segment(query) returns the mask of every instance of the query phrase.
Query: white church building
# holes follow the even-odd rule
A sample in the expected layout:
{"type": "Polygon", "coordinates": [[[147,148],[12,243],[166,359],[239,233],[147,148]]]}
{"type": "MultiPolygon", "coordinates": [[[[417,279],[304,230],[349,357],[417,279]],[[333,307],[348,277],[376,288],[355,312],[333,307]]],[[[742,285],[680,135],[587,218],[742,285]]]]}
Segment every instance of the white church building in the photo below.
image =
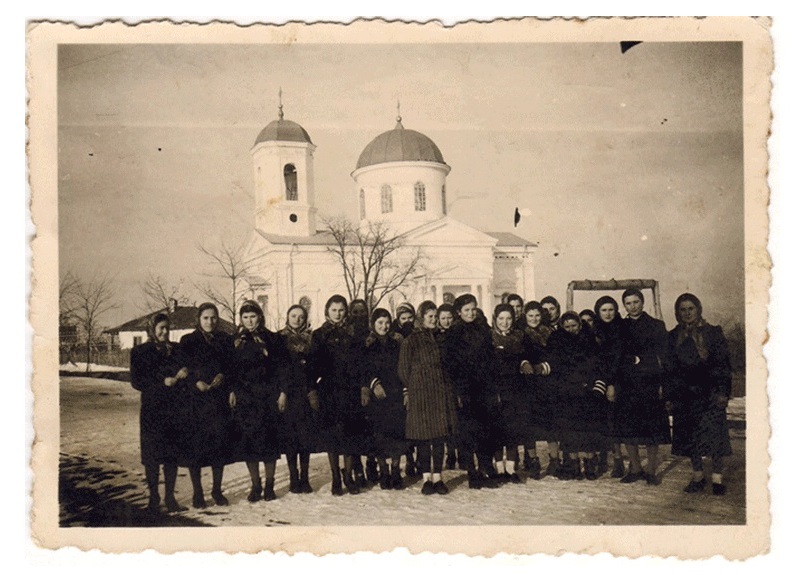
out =
{"type": "MultiPolygon", "coordinates": [[[[360,226],[381,222],[393,233],[400,236],[404,257],[413,257],[419,249],[422,258],[421,272],[379,304],[393,311],[400,302],[408,301],[415,305],[428,298],[440,304],[443,300],[465,293],[473,293],[488,316],[504,292],[516,292],[531,300],[535,296],[533,255],[538,245],[508,232],[485,232],[452,218],[447,212],[446,178],[451,168],[434,142],[423,133],[404,128],[398,115],[395,128],[379,135],[364,148],[352,173],[350,202],[357,201],[360,226]]],[[[248,246],[248,255],[254,263],[247,279],[249,297],[261,303],[266,315],[267,324],[272,330],[283,327],[288,307],[297,302],[309,308],[309,322],[316,328],[324,322],[323,311],[326,300],[335,293],[347,296],[341,263],[328,248],[337,244],[330,232],[317,224],[323,220],[317,213],[313,161],[316,148],[304,127],[283,117],[283,109],[279,105],[279,116],[260,132],[251,150],[254,173],[255,212],[254,227],[248,246]]]]}

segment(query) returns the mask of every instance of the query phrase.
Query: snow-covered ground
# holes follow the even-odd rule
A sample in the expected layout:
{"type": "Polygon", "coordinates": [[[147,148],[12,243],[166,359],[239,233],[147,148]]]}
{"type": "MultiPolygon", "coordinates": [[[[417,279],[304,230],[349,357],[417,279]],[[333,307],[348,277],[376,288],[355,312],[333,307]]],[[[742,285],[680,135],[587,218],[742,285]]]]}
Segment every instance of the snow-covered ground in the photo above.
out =
{"type": "MultiPolygon", "coordinates": [[[[70,363],[63,364],[59,366],[59,370],[63,372],[86,373],[86,362],[68,362],[70,363]]],[[[129,368],[123,367],[102,365],[91,363],[89,372],[122,372],[129,371],[129,368]]]]}
{"type": "MultiPolygon", "coordinates": [[[[409,478],[405,491],[386,491],[374,486],[355,496],[333,497],[330,492],[330,472],[325,454],[314,454],[311,461],[312,494],[289,494],[287,467],[282,457],[276,469],[276,501],[249,503],[246,499],[250,484],[244,463],[237,463],[226,467],[223,489],[231,504],[227,507],[214,506],[210,497],[210,469],[203,471],[208,508],[164,516],[157,525],[463,525],[510,525],[743,524],[745,520],[745,476],[744,399],[732,400],[728,410],[736,428],[731,430],[734,452],[725,472],[728,495],[718,498],[707,492],[694,495],[682,493],[690,478],[689,461],[670,457],[669,447],[661,449],[663,459],[659,471],[663,484],[653,488],[642,482],[626,485],[607,476],[595,481],[560,481],[550,477],[491,490],[468,490],[464,471],[444,471],[444,479],[452,491],[446,496],[420,494],[421,481],[409,478]]],[[[138,429],[139,394],[127,383],[83,377],[61,378],[61,442],[60,497],[62,526],[154,524],[143,511],[147,498],[142,466],[139,460],[138,429]]],[[[192,492],[186,470],[180,468],[176,498],[189,508],[192,492]]],[[[548,455],[541,451],[542,462],[548,455]]]]}

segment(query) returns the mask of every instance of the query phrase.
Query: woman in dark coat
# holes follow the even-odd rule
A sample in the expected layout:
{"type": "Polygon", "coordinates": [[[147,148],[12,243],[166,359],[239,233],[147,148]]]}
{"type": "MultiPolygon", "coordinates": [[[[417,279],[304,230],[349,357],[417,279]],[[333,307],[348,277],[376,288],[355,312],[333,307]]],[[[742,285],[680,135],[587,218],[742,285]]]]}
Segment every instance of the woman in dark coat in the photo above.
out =
{"type": "Polygon", "coordinates": [[[286,326],[278,333],[282,338],[289,357],[289,364],[287,372],[288,385],[290,392],[283,418],[282,433],[280,442],[282,451],[286,456],[289,472],[291,493],[309,493],[313,491],[309,481],[309,463],[311,453],[322,451],[320,438],[315,413],[310,404],[308,364],[311,341],[311,333],[307,327],[307,310],[300,305],[296,304],[288,308],[286,326]]]}
{"type": "Polygon", "coordinates": [[[130,363],[131,387],[141,392],[140,431],[141,462],[144,466],[149,495],[148,510],[152,513],[158,513],[160,504],[159,487],[159,469],[162,464],[165,480],[165,503],[169,512],[183,511],[187,509],[178,504],[175,498],[175,489],[179,451],[181,440],[177,417],[179,401],[183,400],[179,383],[188,376],[188,371],[176,345],[169,341],[170,320],[166,314],[158,313],[151,318],[149,325],[149,338],[147,342],[132,348],[130,363]]]}
{"type": "MultiPolygon", "coordinates": [[[[436,339],[438,343],[439,347],[443,347],[445,338],[448,331],[454,322],[455,318],[455,313],[454,308],[451,303],[443,303],[437,307],[437,324],[436,339]]],[[[461,468],[465,467],[465,462],[459,460],[459,455],[455,438],[451,437],[446,444],[446,468],[452,470],[460,464],[461,468]]]]}
{"type": "MultiPolygon", "coordinates": [[[[362,488],[366,486],[367,482],[377,483],[379,478],[377,460],[375,456],[372,435],[372,428],[365,412],[362,418],[366,423],[367,428],[360,446],[360,454],[352,456],[353,477],[357,485],[362,488]],[[366,454],[367,458],[365,475],[361,454],[366,454]]],[[[350,302],[348,319],[353,331],[354,347],[360,350],[370,333],[370,322],[369,307],[365,299],[355,299],[350,302]]]]}
{"type": "Polygon", "coordinates": [[[615,404],[616,396],[619,392],[619,376],[621,364],[623,357],[623,346],[622,319],[620,315],[618,303],[610,296],[603,296],[598,299],[594,307],[595,317],[593,331],[598,349],[601,366],[601,374],[603,379],[607,384],[607,431],[605,435],[605,443],[601,448],[599,463],[599,474],[605,473],[608,468],[608,452],[611,447],[613,453],[613,470],[611,476],[615,478],[622,478],[625,474],[625,468],[621,448],[620,440],[615,428],[615,404]]]}
{"type": "Polygon", "coordinates": [[[364,395],[368,416],[373,425],[374,450],[380,469],[379,481],[381,489],[403,489],[403,484],[399,460],[409,445],[405,438],[406,414],[403,398],[403,387],[398,374],[398,366],[402,336],[389,330],[392,322],[390,312],[380,307],[373,311],[371,322],[371,331],[360,349],[360,359],[363,377],[362,384],[371,392],[364,395]]]}
{"type": "Polygon", "coordinates": [[[541,479],[541,466],[537,451],[537,442],[544,441],[548,444],[549,462],[546,473],[547,476],[555,476],[559,467],[559,453],[557,436],[555,432],[551,415],[550,393],[549,382],[544,378],[549,372],[549,364],[545,363],[547,342],[553,331],[544,321],[544,310],[538,301],[529,301],[524,307],[525,326],[524,331],[530,348],[535,375],[528,377],[527,394],[528,407],[527,420],[527,434],[524,438],[525,450],[524,468],[529,472],[529,477],[536,480],[541,479]]]}
{"type": "Polygon", "coordinates": [[[477,320],[477,299],[471,294],[464,294],[455,299],[454,307],[459,318],[449,330],[445,338],[442,350],[442,364],[452,384],[458,399],[459,447],[467,462],[469,487],[475,489],[500,486],[492,460],[497,445],[498,415],[498,399],[494,371],[496,362],[490,329],[477,320]],[[476,464],[473,455],[477,456],[476,464]]]}
{"type": "Polygon", "coordinates": [[[441,477],[444,452],[444,441],[456,433],[457,427],[454,392],[442,366],[442,356],[434,333],[437,322],[437,310],[434,302],[426,301],[420,304],[416,327],[413,332],[403,343],[400,350],[398,369],[399,377],[405,389],[404,399],[407,410],[405,429],[406,438],[417,443],[419,466],[423,473],[422,493],[428,495],[435,493],[443,495],[449,492],[441,477]]]}
{"type": "Polygon", "coordinates": [[[201,467],[212,466],[212,497],[217,505],[228,505],[228,501],[222,493],[223,466],[230,461],[230,433],[231,413],[229,405],[229,393],[231,389],[232,359],[234,345],[232,336],[217,330],[219,316],[217,307],[211,303],[203,303],[198,308],[197,327],[195,331],[182,337],[180,346],[190,373],[185,385],[186,397],[184,415],[182,419],[185,439],[184,445],[185,455],[189,461],[189,469],[193,490],[193,507],[198,508],[206,507],[201,480],[201,467]]]}
{"type": "Polygon", "coordinates": [[[345,297],[335,294],[326,302],[325,311],[326,322],[312,333],[310,353],[310,389],[316,392],[319,409],[319,420],[330,463],[332,478],[332,495],[343,496],[342,480],[351,495],[360,494],[360,487],[354,480],[352,473],[353,456],[361,454],[366,438],[367,427],[363,412],[362,399],[369,389],[361,386],[360,371],[354,360],[353,353],[355,340],[353,330],[347,320],[348,305],[345,297]],[[345,476],[341,476],[339,458],[343,454],[345,476]]]}
{"type": "Polygon", "coordinates": [[[499,419],[501,423],[500,444],[494,456],[496,463],[496,469],[503,481],[517,483],[522,482],[516,471],[518,463],[518,445],[524,441],[527,433],[526,424],[529,410],[527,389],[528,385],[527,376],[533,373],[528,345],[523,331],[514,327],[514,308],[508,303],[496,305],[494,312],[492,336],[496,359],[497,388],[499,396],[499,419]]]}
{"type": "Polygon", "coordinates": [[[551,381],[555,394],[554,420],[559,433],[562,452],[567,454],[560,473],[562,479],[582,479],[595,480],[597,476],[597,463],[594,456],[595,452],[603,444],[603,434],[606,429],[606,384],[601,378],[598,350],[593,335],[582,327],[582,321],[576,312],[567,312],[560,317],[560,328],[549,337],[548,348],[551,381]]]}
{"type": "Polygon", "coordinates": [[[241,327],[235,338],[233,363],[235,375],[233,387],[229,400],[240,432],[236,460],[245,461],[248,468],[252,486],[247,499],[252,503],[264,498],[265,502],[275,499],[274,482],[276,462],[280,455],[278,440],[281,415],[286,407],[289,380],[285,373],[289,360],[283,341],[278,335],[265,328],[262,309],[256,301],[248,300],[241,305],[240,314],[241,327]],[[260,460],[265,464],[265,487],[263,492],[259,468],[260,460]]]}
{"type": "Polygon", "coordinates": [[[703,472],[703,457],[712,457],[712,490],[715,495],[725,495],[726,489],[722,482],[723,458],[732,454],[727,422],[726,409],[731,389],[732,375],[727,341],[720,327],[708,324],[702,317],[702,304],[696,296],[686,293],[678,297],[675,304],[676,317],[678,324],[669,334],[668,340],[669,344],[668,367],[671,380],[670,389],[667,399],[671,404],[673,415],[672,454],[689,457],[693,467],[693,478],[684,491],[691,493],[703,491],[706,482],[703,472]]]}
{"type": "Polygon", "coordinates": [[[664,369],[667,351],[667,331],[663,322],[653,318],[643,311],[644,297],[640,290],[631,288],[623,292],[622,299],[627,315],[622,325],[624,351],[620,372],[620,390],[616,397],[616,426],[629,457],[630,465],[628,474],[620,480],[624,483],[631,483],[645,478],[649,485],[660,485],[660,480],[656,474],[658,459],[658,445],[671,443],[668,419],[663,399],[664,369]],[[639,454],[639,445],[646,445],[648,461],[647,469],[643,471],[639,454]]]}

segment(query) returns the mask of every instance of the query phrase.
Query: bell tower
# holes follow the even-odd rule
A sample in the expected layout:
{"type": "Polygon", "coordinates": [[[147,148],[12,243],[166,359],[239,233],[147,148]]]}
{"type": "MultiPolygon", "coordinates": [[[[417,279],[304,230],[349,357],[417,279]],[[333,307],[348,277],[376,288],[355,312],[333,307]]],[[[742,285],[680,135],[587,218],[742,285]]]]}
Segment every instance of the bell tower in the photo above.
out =
{"type": "Polygon", "coordinates": [[[316,232],[316,216],[313,165],[313,153],[316,148],[305,129],[295,122],[285,119],[279,89],[278,119],[271,122],[260,132],[251,150],[254,170],[255,213],[255,225],[261,232],[283,236],[313,236],[316,232]]]}

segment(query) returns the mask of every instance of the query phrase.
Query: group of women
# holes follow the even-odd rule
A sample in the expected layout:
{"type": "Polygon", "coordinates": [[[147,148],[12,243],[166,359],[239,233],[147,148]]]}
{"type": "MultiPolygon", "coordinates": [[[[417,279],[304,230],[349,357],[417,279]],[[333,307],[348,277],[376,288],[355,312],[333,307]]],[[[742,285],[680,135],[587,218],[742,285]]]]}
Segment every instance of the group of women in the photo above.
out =
{"type": "Polygon", "coordinates": [[[443,467],[466,469],[469,489],[495,488],[506,482],[519,483],[519,446],[524,446],[524,468],[533,480],[543,476],[537,443],[546,441],[550,458],[544,474],[564,479],[595,479],[607,472],[611,453],[612,475],[627,484],[642,480],[658,486],[658,446],[672,441],[668,414],[673,413],[672,454],[690,457],[694,475],[685,492],[705,490],[703,457],[712,457],[711,491],[723,495],[722,459],[731,453],[725,410],[732,383],[727,343],[720,328],[704,322],[700,300],[692,294],[682,294],[675,303],[677,326],[668,333],[663,323],[644,312],[642,292],[631,288],[622,295],[625,319],[613,297],[600,297],[593,311],[562,313],[554,297],[526,303],[513,293],[494,309],[490,324],[472,294],[463,294],[450,303],[401,304],[394,315],[380,307],[369,313],[366,302],[334,295],[325,303],[325,324],[310,332],[306,308],[295,304],[288,310],[285,327],[278,333],[268,330],[259,304],[247,300],[239,310],[240,327],[234,337],[218,331],[218,310],[211,302],[199,306],[196,330],[175,344],[169,340],[169,317],[161,313],[151,318],[150,341],[132,349],[131,385],[142,392],[140,423],[142,460],[150,493],[149,509],[159,512],[159,469],[162,464],[165,478],[165,506],[170,512],[182,510],[174,496],[177,466],[188,467],[193,488],[193,507],[206,507],[201,479],[203,467],[212,467],[212,497],[216,505],[229,505],[222,491],[224,465],[244,460],[252,480],[248,501],[275,500],[274,479],[276,462],[284,453],[289,470],[289,492],[310,494],[309,454],[327,452],[333,495],[358,494],[369,480],[384,489],[403,489],[401,462],[405,456],[407,474],[422,474],[422,494],[448,494],[442,475],[443,467]],[[642,469],[639,447],[646,446],[647,464],[642,469]],[[629,464],[625,469],[621,446],[625,446],[629,464]],[[260,474],[260,461],[264,467],[264,486],[260,474]]]}

